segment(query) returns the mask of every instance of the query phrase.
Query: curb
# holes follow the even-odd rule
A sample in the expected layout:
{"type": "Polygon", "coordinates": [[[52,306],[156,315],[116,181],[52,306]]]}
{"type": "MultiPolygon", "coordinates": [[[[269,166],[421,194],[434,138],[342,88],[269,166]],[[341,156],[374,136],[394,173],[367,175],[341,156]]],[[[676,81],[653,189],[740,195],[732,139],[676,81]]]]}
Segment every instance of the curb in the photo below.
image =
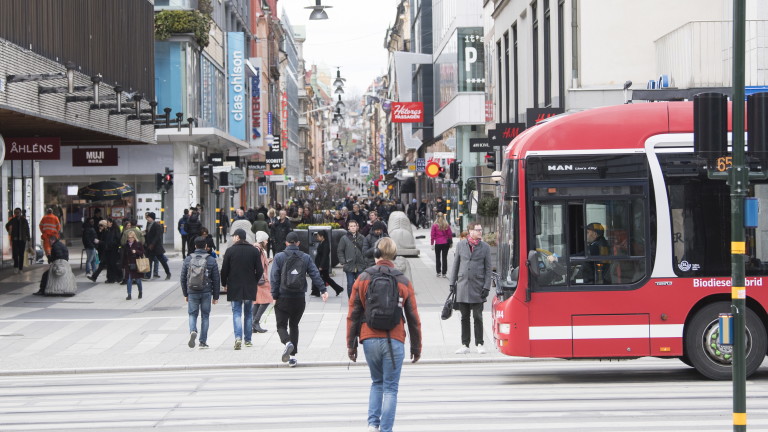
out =
{"type": "MultiPolygon", "coordinates": [[[[91,374],[126,373],[185,371],[218,370],[288,368],[286,363],[244,363],[222,364],[178,365],[164,365],[101,367],[58,369],[0,370],[0,377],[43,375],[68,375],[91,374]]],[[[426,365],[473,364],[529,363],[554,360],[550,358],[536,358],[505,357],[501,358],[475,359],[468,360],[464,359],[422,359],[413,366],[426,365]]],[[[348,367],[346,368],[366,366],[366,362],[336,361],[309,361],[299,363],[300,367],[348,367]]],[[[410,363],[406,358],[403,364],[410,363]]]]}

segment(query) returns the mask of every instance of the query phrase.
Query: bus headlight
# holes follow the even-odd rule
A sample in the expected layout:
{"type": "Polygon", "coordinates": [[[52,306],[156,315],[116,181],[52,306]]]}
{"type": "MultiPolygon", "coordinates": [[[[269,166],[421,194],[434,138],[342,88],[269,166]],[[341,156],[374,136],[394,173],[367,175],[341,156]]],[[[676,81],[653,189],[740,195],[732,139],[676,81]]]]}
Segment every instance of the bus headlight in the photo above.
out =
{"type": "Polygon", "coordinates": [[[498,333],[503,334],[509,334],[510,332],[510,328],[511,328],[509,323],[501,323],[499,324],[498,325],[498,333]]]}

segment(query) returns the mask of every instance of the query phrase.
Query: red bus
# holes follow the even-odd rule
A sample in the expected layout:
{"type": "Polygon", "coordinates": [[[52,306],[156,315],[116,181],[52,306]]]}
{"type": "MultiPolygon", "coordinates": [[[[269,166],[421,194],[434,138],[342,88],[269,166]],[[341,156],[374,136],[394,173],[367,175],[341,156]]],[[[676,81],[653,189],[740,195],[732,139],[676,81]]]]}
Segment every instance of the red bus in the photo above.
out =
{"type": "MultiPolygon", "coordinates": [[[[732,347],[718,345],[718,314],[730,311],[730,193],[725,181],[708,179],[705,161],[693,154],[693,104],[689,102],[659,102],[606,107],[555,117],[520,134],[504,151],[498,226],[497,296],[493,300],[493,332],[498,351],[511,356],[569,358],[602,358],[675,357],[712,379],[730,379],[732,347]]],[[[747,375],[754,373],[766,357],[768,313],[768,217],[763,213],[757,229],[747,229],[747,360],[747,375]]],[[[768,208],[768,181],[752,181],[749,194],[768,208]]]]}

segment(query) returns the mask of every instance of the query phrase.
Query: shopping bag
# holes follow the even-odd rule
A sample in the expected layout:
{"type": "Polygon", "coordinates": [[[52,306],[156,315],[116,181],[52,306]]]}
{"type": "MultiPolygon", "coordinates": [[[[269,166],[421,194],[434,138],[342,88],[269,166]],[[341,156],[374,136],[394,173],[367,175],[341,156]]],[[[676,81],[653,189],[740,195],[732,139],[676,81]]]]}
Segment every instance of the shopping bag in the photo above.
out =
{"type": "Polygon", "coordinates": [[[140,273],[148,273],[150,270],[150,266],[149,259],[145,257],[140,257],[142,258],[137,258],[136,261],[137,271],[140,273]]]}

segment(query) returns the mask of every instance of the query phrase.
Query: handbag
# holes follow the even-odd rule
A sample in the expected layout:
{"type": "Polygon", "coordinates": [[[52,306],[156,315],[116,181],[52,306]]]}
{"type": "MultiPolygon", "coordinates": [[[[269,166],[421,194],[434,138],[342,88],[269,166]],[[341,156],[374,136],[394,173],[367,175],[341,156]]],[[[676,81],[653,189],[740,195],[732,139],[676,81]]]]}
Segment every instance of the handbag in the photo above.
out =
{"type": "Polygon", "coordinates": [[[150,270],[150,266],[149,259],[145,257],[141,257],[136,259],[136,263],[137,271],[140,273],[148,273],[150,270]]]}
{"type": "Polygon", "coordinates": [[[442,310],[441,315],[442,320],[446,320],[450,318],[452,314],[454,307],[456,297],[456,293],[453,291],[451,291],[448,296],[446,300],[442,310]]]}

